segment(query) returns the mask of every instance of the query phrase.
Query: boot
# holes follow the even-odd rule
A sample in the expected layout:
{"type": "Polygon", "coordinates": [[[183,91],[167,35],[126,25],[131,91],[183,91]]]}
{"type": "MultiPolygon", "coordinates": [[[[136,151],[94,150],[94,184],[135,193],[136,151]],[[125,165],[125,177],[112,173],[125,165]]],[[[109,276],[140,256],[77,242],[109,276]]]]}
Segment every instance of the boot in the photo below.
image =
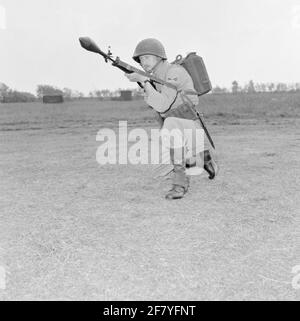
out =
{"type": "Polygon", "coordinates": [[[209,150],[205,150],[204,153],[204,169],[208,172],[210,181],[211,180],[214,179],[217,174],[218,174],[219,168],[217,164],[211,156],[209,150]]]}
{"type": "MultiPolygon", "coordinates": [[[[204,170],[206,170],[207,171],[209,175],[209,179],[213,180],[218,173],[219,169],[217,164],[212,158],[209,150],[205,150],[204,152],[200,153],[200,156],[203,160],[204,158],[204,170]]],[[[195,157],[186,161],[186,168],[192,168],[196,166],[196,159],[195,157]]]]}
{"type": "Polygon", "coordinates": [[[184,196],[187,191],[183,186],[177,185],[173,185],[171,190],[167,193],[165,197],[169,200],[180,199],[184,197],[184,196]]]}
{"type": "Polygon", "coordinates": [[[172,185],[172,189],[166,194],[165,198],[169,200],[178,199],[179,199],[183,198],[186,193],[188,192],[189,184],[189,178],[186,185],[187,186],[178,185],[174,184],[172,185]]]}
{"type": "Polygon", "coordinates": [[[184,163],[184,157],[174,157],[175,153],[180,154],[181,150],[173,150],[175,149],[171,150],[171,160],[174,166],[172,182],[172,188],[166,195],[166,199],[172,200],[175,199],[182,199],[187,192],[189,187],[189,179],[186,174],[185,171],[186,169],[184,163]]]}

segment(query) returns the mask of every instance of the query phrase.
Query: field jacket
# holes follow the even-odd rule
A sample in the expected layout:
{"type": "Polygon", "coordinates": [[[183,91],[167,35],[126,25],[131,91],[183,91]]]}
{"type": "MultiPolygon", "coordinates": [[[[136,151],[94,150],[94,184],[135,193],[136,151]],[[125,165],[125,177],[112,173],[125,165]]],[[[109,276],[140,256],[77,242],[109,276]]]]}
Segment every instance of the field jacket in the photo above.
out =
{"type": "MultiPolygon", "coordinates": [[[[146,103],[159,113],[160,113],[163,118],[166,112],[174,109],[186,102],[180,93],[176,92],[176,90],[156,83],[155,84],[156,89],[149,85],[145,99],[146,103]]],[[[178,91],[185,90],[194,90],[193,80],[186,70],[180,65],[172,64],[166,61],[162,61],[158,66],[154,72],[153,75],[168,82],[172,84],[176,87],[178,91]]],[[[194,95],[188,95],[189,98],[195,106],[198,104],[198,97],[194,95]]]]}

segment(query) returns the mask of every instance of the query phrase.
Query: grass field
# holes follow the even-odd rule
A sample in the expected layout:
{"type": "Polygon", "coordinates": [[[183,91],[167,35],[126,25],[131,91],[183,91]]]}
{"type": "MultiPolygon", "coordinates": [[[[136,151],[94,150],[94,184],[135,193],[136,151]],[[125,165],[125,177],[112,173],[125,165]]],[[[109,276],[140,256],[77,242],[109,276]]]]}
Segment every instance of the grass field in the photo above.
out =
{"type": "Polygon", "coordinates": [[[6,286],[0,289],[0,300],[300,300],[300,290],[295,288],[293,267],[300,265],[300,200],[299,196],[300,186],[300,94],[256,94],[252,95],[208,95],[201,100],[201,110],[205,114],[208,126],[217,146],[217,155],[221,170],[215,181],[209,181],[205,175],[193,177],[189,194],[182,200],[172,202],[164,200],[164,194],[169,188],[169,181],[153,179],[150,165],[112,165],[100,166],[96,161],[96,151],[99,145],[95,137],[100,128],[117,128],[119,120],[128,120],[128,126],[149,129],[156,126],[152,112],[142,101],[128,102],[69,102],[62,105],[22,104],[0,105],[0,198],[1,202],[0,265],[6,272],[6,286]]]}

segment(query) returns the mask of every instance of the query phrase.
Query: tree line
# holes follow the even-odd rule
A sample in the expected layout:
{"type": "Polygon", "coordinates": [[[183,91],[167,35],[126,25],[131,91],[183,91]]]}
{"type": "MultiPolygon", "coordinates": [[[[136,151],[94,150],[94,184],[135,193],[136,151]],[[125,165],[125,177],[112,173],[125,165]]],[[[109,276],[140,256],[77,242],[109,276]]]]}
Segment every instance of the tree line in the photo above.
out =
{"type": "Polygon", "coordinates": [[[268,93],[289,92],[300,92],[300,83],[293,83],[289,84],[283,83],[275,83],[271,82],[267,83],[256,83],[255,84],[253,80],[250,80],[247,84],[242,86],[235,80],[236,81],[233,81],[230,89],[225,87],[221,87],[217,86],[213,88],[212,93],[231,93],[235,94],[242,93],[249,93],[247,94],[256,93],[263,93],[270,92],[268,93]]]}
{"type": "Polygon", "coordinates": [[[36,101],[36,96],[31,93],[27,92],[23,92],[11,89],[5,84],[4,83],[0,83],[0,102],[32,102],[36,101]]]}
{"type": "MultiPolygon", "coordinates": [[[[5,84],[0,82],[0,102],[4,103],[15,102],[32,102],[40,100],[46,95],[59,95],[64,97],[64,100],[73,100],[87,98],[92,98],[102,100],[113,100],[120,97],[120,93],[123,89],[112,90],[106,89],[91,91],[86,97],[82,92],[68,88],[61,89],[50,85],[37,85],[36,94],[14,90],[10,88],[5,84]]],[[[257,93],[263,93],[267,92],[271,93],[286,92],[300,92],[300,83],[287,84],[285,83],[255,83],[251,80],[247,84],[242,86],[236,81],[232,82],[231,88],[216,86],[212,89],[212,93],[217,94],[231,93],[236,94],[242,93],[246,94],[257,93]]],[[[143,95],[143,90],[139,88],[135,89],[129,89],[132,93],[133,99],[142,99],[143,95]]]]}
{"type": "MultiPolygon", "coordinates": [[[[89,92],[88,96],[84,95],[82,92],[68,88],[61,89],[57,87],[49,85],[38,85],[36,91],[35,95],[31,93],[27,92],[23,92],[15,90],[10,89],[6,84],[0,82],[0,102],[4,103],[23,102],[32,102],[40,100],[45,96],[49,95],[50,96],[62,96],[66,100],[73,100],[87,98],[93,98],[101,100],[108,100],[120,97],[120,94],[123,89],[119,88],[119,89],[113,91],[108,89],[96,90],[89,92]]],[[[129,89],[132,93],[133,99],[143,98],[143,91],[139,89],[129,89]]]]}

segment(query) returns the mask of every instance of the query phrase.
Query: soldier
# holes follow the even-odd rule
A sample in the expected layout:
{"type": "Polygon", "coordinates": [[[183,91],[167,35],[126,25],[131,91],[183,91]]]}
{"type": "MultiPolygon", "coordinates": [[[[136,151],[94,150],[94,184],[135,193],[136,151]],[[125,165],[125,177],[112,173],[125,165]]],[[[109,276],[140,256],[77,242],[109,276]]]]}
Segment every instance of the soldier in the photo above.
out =
{"type": "MultiPolygon", "coordinates": [[[[161,133],[169,132],[176,128],[182,135],[182,141],[187,141],[189,137],[185,137],[185,130],[190,129],[193,133],[193,138],[197,131],[204,135],[202,128],[199,121],[196,117],[187,116],[188,110],[186,106],[190,104],[198,105],[198,97],[195,95],[191,95],[187,98],[179,92],[189,90],[195,91],[193,81],[190,75],[182,66],[174,64],[170,64],[167,60],[166,52],[162,44],[156,39],[150,38],[142,41],[138,44],[133,55],[133,59],[140,64],[145,71],[175,86],[177,90],[163,85],[151,82],[147,77],[136,73],[129,74],[125,74],[128,79],[133,82],[139,82],[143,85],[145,93],[145,100],[149,106],[153,108],[158,114],[161,121],[162,128],[168,131],[161,131],[161,133]]],[[[181,146],[173,142],[169,146],[170,159],[172,163],[173,174],[172,183],[172,189],[167,193],[166,199],[182,199],[187,192],[189,187],[189,178],[186,172],[187,167],[191,167],[195,165],[197,156],[200,156],[204,168],[208,173],[211,180],[217,175],[218,168],[209,151],[202,149],[198,155],[194,153],[197,148],[193,141],[193,149],[192,153],[187,160],[187,153],[186,146],[181,146]]],[[[169,138],[162,136],[162,139],[169,138]]]]}

